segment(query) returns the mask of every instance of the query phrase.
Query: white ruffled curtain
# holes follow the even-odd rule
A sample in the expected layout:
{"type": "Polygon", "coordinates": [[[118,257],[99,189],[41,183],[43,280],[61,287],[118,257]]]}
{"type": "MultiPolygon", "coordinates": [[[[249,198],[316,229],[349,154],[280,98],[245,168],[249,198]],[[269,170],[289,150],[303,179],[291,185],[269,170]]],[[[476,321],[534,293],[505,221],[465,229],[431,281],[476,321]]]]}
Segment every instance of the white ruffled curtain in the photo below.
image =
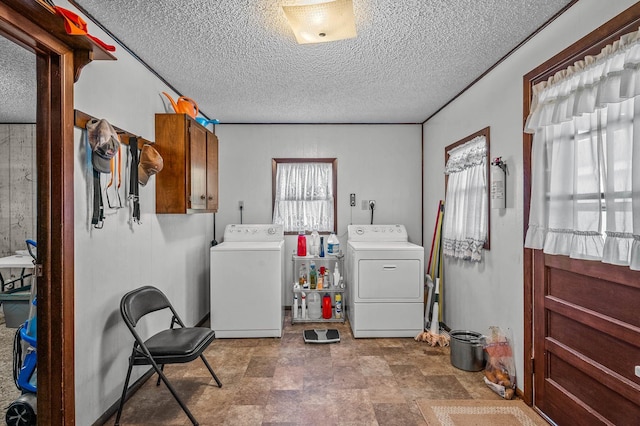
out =
{"type": "Polygon", "coordinates": [[[629,266],[634,270],[640,270],[640,98],[640,32],[634,32],[606,47],[596,57],[588,57],[534,87],[531,113],[525,124],[525,132],[533,133],[532,160],[532,189],[529,226],[524,247],[543,250],[549,254],[566,255],[577,259],[600,260],[606,263],[629,266]]]}
{"type": "Polygon", "coordinates": [[[331,232],[334,228],[333,172],[331,163],[278,163],[276,173],[276,190],[273,217],[273,224],[283,224],[285,232],[296,232],[302,230],[314,230],[331,232]]]}
{"type": "Polygon", "coordinates": [[[451,150],[445,169],[445,174],[448,174],[442,241],[444,255],[461,259],[479,262],[482,258],[483,247],[487,239],[488,219],[487,199],[486,140],[485,136],[478,136],[470,141],[451,150]]]}

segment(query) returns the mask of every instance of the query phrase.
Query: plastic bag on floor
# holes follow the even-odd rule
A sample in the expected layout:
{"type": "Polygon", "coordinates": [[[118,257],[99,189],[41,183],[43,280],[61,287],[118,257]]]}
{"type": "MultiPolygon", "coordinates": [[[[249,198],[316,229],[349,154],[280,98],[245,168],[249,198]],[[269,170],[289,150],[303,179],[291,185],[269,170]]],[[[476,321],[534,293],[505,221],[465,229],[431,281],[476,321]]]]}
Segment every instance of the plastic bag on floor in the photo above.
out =
{"type": "Polygon", "coordinates": [[[505,399],[513,399],[516,387],[516,374],[515,363],[511,343],[512,337],[496,326],[492,326],[489,333],[486,338],[484,349],[487,362],[484,372],[485,375],[484,380],[488,387],[505,399]]]}

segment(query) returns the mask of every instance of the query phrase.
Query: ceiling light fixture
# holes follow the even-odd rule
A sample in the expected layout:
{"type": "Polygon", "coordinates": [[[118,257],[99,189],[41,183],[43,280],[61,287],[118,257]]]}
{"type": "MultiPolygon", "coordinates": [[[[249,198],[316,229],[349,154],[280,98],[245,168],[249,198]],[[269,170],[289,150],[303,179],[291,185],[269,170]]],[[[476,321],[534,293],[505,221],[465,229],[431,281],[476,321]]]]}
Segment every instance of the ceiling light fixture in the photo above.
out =
{"type": "Polygon", "coordinates": [[[298,44],[303,44],[327,42],[356,37],[355,19],[354,17],[352,0],[336,0],[332,1],[318,0],[307,0],[305,4],[301,4],[290,6],[282,6],[284,12],[295,35],[298,44]]]}

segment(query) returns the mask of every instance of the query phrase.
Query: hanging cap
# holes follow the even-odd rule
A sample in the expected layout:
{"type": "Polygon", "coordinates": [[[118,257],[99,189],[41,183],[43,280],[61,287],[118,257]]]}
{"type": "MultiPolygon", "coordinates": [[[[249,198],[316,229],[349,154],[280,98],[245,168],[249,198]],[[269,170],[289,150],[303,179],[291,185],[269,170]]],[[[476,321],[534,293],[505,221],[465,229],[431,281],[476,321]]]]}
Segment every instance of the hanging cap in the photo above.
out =
{"type": "Polygon", "coordinates": [[[120,141],[117,133],[107,120],[103,119],[92,119],[87,122],[86,126],[88,133],[88,138],[92,151],[92,162],[95,170],[102,173],[111,173],[110,163],[112,158],[117,154],[120,148],[120,141]]]}
{"type": "Polygon", "coordinates": [[[138,181],[142,186],[146,185],[150,177],[161,171],[163,167],[163,158],[151,145],[145,144],[142,149],[138,167],[138,181]]]}

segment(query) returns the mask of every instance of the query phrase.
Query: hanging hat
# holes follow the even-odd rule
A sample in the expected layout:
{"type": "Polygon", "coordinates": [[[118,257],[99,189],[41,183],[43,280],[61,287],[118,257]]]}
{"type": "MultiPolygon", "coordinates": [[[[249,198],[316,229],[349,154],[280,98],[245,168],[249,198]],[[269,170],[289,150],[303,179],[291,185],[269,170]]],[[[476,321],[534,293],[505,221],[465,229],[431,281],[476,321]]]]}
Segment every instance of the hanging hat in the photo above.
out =
{"type": "Polygon", "coordinates": [[[151,176],[156,174],[162,170],[163,166],[163,158],[151,145],[145,144],[142,149],[138,167],[138,181],[141,185],[145,186],[151,176]]]}
{"type": "Polygon", "coordinates": [[[95,170],[102,173],[111,173],[110,163],[112,158],[117,154],[120,148],[120,141],[117,133],[106,119],[92,119],[87,122],[86,126],[88,133],[88,138],[92,151],[92,162],[95,170]]]}

